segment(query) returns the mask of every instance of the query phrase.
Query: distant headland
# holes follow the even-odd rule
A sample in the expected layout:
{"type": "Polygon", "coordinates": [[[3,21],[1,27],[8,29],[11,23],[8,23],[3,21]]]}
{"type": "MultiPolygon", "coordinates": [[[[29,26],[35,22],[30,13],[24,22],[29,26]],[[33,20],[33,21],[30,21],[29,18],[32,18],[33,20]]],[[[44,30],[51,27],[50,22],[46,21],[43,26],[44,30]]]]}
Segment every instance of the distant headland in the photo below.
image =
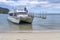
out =
{"type": "Polygon", "coordinates": [[[0,8],[0,13],[7,14],[9,11],[9,9],[1,7],[0,8]]]}

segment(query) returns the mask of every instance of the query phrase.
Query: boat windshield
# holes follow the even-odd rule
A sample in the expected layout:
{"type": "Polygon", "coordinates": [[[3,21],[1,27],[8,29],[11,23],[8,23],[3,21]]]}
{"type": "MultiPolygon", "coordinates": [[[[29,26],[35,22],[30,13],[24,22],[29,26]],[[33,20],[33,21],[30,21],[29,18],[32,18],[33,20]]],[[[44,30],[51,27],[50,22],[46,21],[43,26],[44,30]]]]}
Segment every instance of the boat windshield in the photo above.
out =
{"type": "Polygon", "coordinates": [[[13,13],[9,13],[10,16],[13,16],[13,13]]]}
{"type": "Polygon", "coordinates": [[[19,12],[16,14],[23,14],[23,15],[28,13],[26,12],[19,12]]]}

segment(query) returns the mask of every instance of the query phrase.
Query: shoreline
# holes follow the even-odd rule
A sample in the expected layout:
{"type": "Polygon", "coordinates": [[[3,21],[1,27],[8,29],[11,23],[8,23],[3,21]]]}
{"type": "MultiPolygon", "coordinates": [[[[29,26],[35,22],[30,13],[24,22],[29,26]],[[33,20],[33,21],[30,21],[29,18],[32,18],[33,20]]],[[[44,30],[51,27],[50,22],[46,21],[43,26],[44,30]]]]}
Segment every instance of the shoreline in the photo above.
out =
{"type": "Polygon", "coordinates": [[[0,31],[0,33],[36,33],[47,32],[55,32],[53,33],[58,32],[60,32],[60,30],[27,30],[23,31],[25,30],[19,31],[21,30],[16,31],[15,29],[15,31],[11,30],[12,31],[0,31]]]}
{"type": "Polygon", "coordinates": [[[0,33],[0,40],[60,40],[60,32],[38,32],[40,33],[35,32],[37,33],[0,33]]]}

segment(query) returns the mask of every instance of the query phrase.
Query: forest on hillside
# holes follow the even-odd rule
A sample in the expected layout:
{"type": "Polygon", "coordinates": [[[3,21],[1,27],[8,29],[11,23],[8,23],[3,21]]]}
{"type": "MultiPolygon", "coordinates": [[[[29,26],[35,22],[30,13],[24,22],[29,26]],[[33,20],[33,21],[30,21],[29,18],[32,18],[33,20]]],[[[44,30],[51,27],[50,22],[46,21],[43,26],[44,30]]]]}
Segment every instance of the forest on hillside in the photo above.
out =
{"type": "Polygon", "coordinates": [[[9,9],[0,7],[0,13],[8,13],[9,11],[9,9]]]}

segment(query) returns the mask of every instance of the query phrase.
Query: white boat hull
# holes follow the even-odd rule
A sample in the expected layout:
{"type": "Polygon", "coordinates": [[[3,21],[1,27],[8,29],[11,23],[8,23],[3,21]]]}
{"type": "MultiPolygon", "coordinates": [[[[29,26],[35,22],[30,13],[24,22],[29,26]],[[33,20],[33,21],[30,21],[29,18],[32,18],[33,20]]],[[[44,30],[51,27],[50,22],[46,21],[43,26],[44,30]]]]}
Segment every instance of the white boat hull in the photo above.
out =
{"type": "Polygon", "coordinates": [[[8,17],[8,20],[14,23],[19,23],[20,19],[16,19],[12,17],[8,17]]]}
{"type": "Polygon", "coordinates": [[[32,23],[33,18],[31,17],[29,17],[28,12],[28,11],[25,7],[24,10],[19,10],[9,11],[8,20],[10,20],[12,22],[17,23],[21,23],[19,22],[23,21],[27,22],[32,23]]]}
{"type": "Polygon", "coordinates": [[[9,15],[8,20],[15,23],[19,23],[18,24],[22,21],[23,21],[27,22],[32,23],[33,18],[29,17],[25,18],[19,17],[21,18],[15,18],[11,16],[10,17],[9,15]]]}

